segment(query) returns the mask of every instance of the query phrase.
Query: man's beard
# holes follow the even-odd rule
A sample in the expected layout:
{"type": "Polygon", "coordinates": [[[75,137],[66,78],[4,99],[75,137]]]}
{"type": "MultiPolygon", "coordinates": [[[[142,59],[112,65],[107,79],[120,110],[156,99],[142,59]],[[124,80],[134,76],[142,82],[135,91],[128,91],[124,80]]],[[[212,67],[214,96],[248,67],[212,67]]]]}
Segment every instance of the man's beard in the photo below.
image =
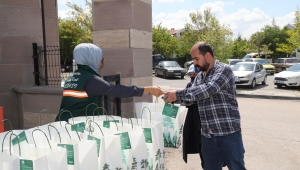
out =
{"type": "Polygon", "coordinates": [[[197,64],[195,65],[199,70],[204,72],[208,70],[209,66],[209,64],[205,59],[203,66],[201,66],[197,64]]]}

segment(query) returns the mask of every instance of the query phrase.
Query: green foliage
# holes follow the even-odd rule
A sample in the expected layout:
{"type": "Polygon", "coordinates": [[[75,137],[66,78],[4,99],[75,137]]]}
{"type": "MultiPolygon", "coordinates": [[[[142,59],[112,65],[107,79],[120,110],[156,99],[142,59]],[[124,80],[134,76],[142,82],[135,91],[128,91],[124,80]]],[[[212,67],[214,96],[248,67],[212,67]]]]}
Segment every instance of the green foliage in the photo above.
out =
{"type": "Polygon", "coordinates": [[[286,42],[281,42],[277,44],[277,46],[276,50],[283,53],[289,54],[296,49],[300,49],[300,11],[297,7],[297,11],[295,13],[295,26],[296,26],[294,30],[286,30],[285,33],[287,34],[288,38],[287,37],[286,42]]]}
{"type": "Polygon", "coordinates": [[[201,41],[205,41],[209,43],[213,48],[215,57],[220,61],[224,61],[232,55],[230,50],[232,41],[231,38],[232,34],[229,26],[224,24],[222,25],[216,17],[211,11],[211,8],[208,8],[203,11],[199,11],[190,13],[191,23],[187,23],[185,26],[185,31],[182,36],[180,42],[180,53],[184,56],[188,56],[191,48],[196,42],[201,41]]]}
{"type": "Polygon", "coordinates": [[[161,24],[156,25],[158,26],[153,26],[152,31],[152,50],[152,54],[162,54],[165,56],[170,57],[174,56],[177,52],[178,42],[175,36],[174,38],[167,29],[167,28],[162,27],[161,24]]]}
{"type": "Polygon", "coordinates": [[[65,62],[68,61],[72,61],[73,57],[73,51],[76,45],[80,43],[92,43],[92,20],[91,13],[92,7],[91,0],[85,0],[86,2],[86,10],[81,7],[75,4],[76,3],[67,2],[67,6],[71,8],[71,12],[69,13],[69,17],[64,19],[59,18],[59,38],[61,49],[61,61],[65,62]]]}

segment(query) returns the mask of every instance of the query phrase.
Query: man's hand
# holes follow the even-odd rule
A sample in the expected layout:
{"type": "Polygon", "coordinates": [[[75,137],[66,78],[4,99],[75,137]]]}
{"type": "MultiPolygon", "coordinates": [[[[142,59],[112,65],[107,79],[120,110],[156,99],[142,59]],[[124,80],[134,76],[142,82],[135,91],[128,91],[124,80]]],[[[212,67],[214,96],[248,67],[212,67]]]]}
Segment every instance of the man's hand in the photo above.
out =
{"type": "Polygon", "coordinates": [[[165,96],[167,96],[167,99],[163,101],[165,101],[167,103],[171,103],[175,101],[176,101],[177,97],[176,96],[176,90],[172,90],[170,91],[165,93],[165,96]]]}

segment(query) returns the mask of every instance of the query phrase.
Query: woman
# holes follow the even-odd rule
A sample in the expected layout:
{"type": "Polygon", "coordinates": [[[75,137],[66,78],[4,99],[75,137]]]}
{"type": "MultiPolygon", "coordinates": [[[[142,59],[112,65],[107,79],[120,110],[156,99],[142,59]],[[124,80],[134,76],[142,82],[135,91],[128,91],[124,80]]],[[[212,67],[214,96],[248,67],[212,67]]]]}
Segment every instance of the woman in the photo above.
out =
{"type": "Polygon", "coordinates": [[[104,65],[104,59],[102,56],[102,49],[93,44],[87,43],[83,43],[76,46],[74,50],[74,61],[78,64],[78,68],[70,78],[65,82],[62,100],[59,113],[56,118],[56,121],[68,121],[72,114],[73,117],[90,115],[93,115],[93,111],[95,107],[86,108],[89,104],[93,103],[101,107],[102,105],[102,97],[103,95],[116,97],[120,98],[137,96],[141,96],[144,94],[151,94],[157,97],[163,94],[163,91],[158,87],[149,86],[143,87],[132,86],[114,85],[109,83],[102,79],[99,73],[101,69],[104,65]],[[71,112],[70,114],[65,112],[71,112]],[[64,112],[63,114],[60,113],[64,112]]]}

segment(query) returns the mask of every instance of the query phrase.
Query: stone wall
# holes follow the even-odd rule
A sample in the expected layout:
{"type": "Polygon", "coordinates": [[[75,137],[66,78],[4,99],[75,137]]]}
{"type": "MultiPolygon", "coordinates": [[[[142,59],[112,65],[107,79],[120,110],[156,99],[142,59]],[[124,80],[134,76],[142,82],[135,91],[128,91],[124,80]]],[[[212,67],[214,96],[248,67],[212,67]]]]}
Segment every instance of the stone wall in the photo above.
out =
{"type": "MultiPolygon", "coordinates": [[[[21,121],[18,116],[19,114],[17,107],[17,94],[12,91],[12,86],[32,86],[34,83],[32,49],[32,43],[36,43],[40,46],[42,46],[43,37],[42,30],[41,0],[0,0],[0,83],[0,106],[4,106],[4,118],[11,120],[14,129],[23,128],[21,121]]],[[[57,8],[55,0],[44,0],[45,8],[46,34],[47,44],[52,45],[58,44],[58,37],[57,8]]],[[[8,129],[8,124],[5,124],[5,129],[8,129]]]]}

